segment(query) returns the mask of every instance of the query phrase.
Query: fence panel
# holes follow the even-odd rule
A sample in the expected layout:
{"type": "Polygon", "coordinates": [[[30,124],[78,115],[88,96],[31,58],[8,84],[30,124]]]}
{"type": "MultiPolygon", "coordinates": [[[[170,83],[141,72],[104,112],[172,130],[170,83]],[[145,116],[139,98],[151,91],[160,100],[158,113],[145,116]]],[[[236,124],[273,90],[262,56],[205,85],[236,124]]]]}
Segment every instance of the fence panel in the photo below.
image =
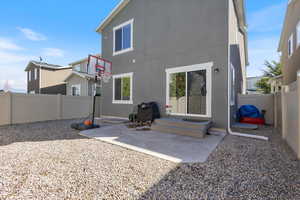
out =
{"type": "MultiPolygon", "coordinates": [[[[84,96],[73,96],[51,95],[25,94],[7,93],[0,93],[0,125],[5,125],[27,123],[43,121],[57,120],[62,119],[69,119],[82,118],[87,117],[92,114],[92,97],[84,96]]],[[[96,102],[96,116],[99,115],[99,110],[100,98],[98,98],[96,102]]]]}
{"type": "Polygon", "coordinates": [[[291,91],[286,93],[285,92],[286,112],[286,116],[285,120],[286,126],[286,138],[285,138],[287,142],[292,148],[295,152],[298,152],[299,145],[300,145],[298,141],[299,141],[299,133],[298,135],[299,126],[298,121],[299,123],[299,119],[298,106],[299,108],[298,101],[298,95],[297,91],[291,91]]]}
{"type": "Polygon", "coordinates": [[[275,103],[274,107],[275,105],[274,115],[275,113],[275,120],[274,118],[275,122],[276,128],[281,129],[282,127],[282,99],[281,101],[282,96],[281,93],[276,93],[274,96],[275,103]]]}
{"type": "Polygon", "coordinates": [[[11,112],[10,107],[11,109],[11,100],[10,95],[9,95],[6,93],[0,93],[0,125],[10,124],[11,122],[11,112]]]}
{"type": "Polygon", "coordinates": [[[79,118],[88,117],[92,112],[92,97],[86,96],[80,96],[76,97],[72,96],[62,96],[62,119],[66,119],[79,118]]]}
{"type": "Polygon", "coordinates": [[[57,97],[54,95],[34,95],[30,94],[26,95],[22,94],[11,94],[12,104],[11,110],[12,114],[12,123],[14,124],[34,122],[41,121],[56,120],[58,115],[57,107],[59,102],[57,101],[57,97]]]}

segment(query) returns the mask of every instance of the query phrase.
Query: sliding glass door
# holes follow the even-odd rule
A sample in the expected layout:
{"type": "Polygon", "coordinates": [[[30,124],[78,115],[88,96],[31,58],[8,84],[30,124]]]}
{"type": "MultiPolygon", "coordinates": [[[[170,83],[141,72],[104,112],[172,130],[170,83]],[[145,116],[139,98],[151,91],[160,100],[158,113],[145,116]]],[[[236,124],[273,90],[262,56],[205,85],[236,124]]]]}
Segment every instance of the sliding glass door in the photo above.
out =
{"type": "Polygon", "coordinates": [[[211,74],[210,67],[198,65],[194,66],[167,69],[167,104],[170,108],[171,114],[175,115],[190,116],[200,116],[209,117],[211,113],[210,105],[211,89],[211,74]]]}

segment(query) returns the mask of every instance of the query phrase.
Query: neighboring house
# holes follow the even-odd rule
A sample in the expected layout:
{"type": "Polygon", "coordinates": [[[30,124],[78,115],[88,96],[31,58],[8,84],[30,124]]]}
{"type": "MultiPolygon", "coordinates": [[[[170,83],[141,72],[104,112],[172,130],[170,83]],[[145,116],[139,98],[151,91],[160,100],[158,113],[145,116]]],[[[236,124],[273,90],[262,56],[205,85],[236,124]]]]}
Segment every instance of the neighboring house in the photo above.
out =
{"type": "Polygon", "coordinates": [[[280,92],[283,84],[283,77],[282,75],[278,75],[280,76],[272,77],[269,81],[269,83],[271,87],[271,93],[276,93],[280,92]]]}
{"type": "Polygon", "coordinates": [[[282,32],[279,46],[278,51],[281,52],[281,61],[283,69],[283,84],[288,85],[293,82],[297,80],[297,71],[300,70],[300,0],[289,0],[283,28],[282,32]]]}
{"type": "Polygon", "coordinates": [[[264,77],[258,76],[260,77],[247,77],[247,94],[255,94],[260,93],[262,92],[258,91],[258,87],[255,85],[264,77]]]}
{"type": "Polygon", "coordinates": [[[60,94],[65,95],[66,93],[66,85],[64,82],[65,78],[71,73],[71,67],[66,67],[40,62],[34,61],[30,61],[25,70],[27,73],[27,93],[34,94],[60,94]]]}
{"type": "MultiPolygon", "coordinates": [[[[94,75],[95,70],[90,67],[88,69],[88,58],[84,58],[84,59],[69,64],[72,68],[72,73],[64,80],[67,84],[67,95],[78,96],[90,96],[94,95],[95,87],[95,73],[94,75]]],[[[101,92],[100,81],[96,84],[96,95],[100,95],[101,92]]],[[[100,56],[102,55],[98,54],[95,56],[102,57],[100,56]]]]}
{"type": "Polygon", "coordinates": [[[248,63],[246,21],[243,0],[191,0],[187,1],[177,0],[123,0],[97,28],[97,32],[102,35],[102,57],[113,62],[113,76],[111,82],[103,84],[103,115],[126,117],[132,112],[133,106],[145,102],[155,101],[159,104],[162,115],[166,116],[166,105],[171,105],[170,116],[203,120],[212,120],[215,127],[227,128],[234,116],[237,106],[237,93],[246,93],[246,67],[248,63]]]}

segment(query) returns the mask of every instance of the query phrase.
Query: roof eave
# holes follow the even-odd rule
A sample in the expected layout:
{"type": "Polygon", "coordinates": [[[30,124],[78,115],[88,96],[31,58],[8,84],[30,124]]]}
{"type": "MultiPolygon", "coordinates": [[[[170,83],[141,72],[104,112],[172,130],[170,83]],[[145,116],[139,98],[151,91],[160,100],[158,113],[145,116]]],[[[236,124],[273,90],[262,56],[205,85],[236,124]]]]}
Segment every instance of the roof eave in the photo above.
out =
{"type": "Polygon", "coordinates": [[[248,47],[248,41],[247,26],[247,22],[245,12],[245,4],[244,0],[239,1],[235,0],[234,1],[235,7],[238,17],[239,27],[240,29],[243,33],[245,37],[245,44],[244,42],[245,50],[245,56],[246,66],[249,66],[249,62],[248,47]]]}
{"type": "Polygon", "coordinates": [[[287,19],[289,8],[290,3],[289,5],[288,3],[285,14],[284,23],[282,29],[279,43],[277,51],[279,52],[283,52],[280,50],[282,50],[283,44],[283,39],[285,35],[285,31],[286,27],[287,19]]]}
{"type": "Polygon", "coordinates": [[[119,12],[131,1],[129,0],[122,0],[111,12],[100,24],[97,28],[95,32],[102,33],[103,29],[108,25],[119,12]]]}

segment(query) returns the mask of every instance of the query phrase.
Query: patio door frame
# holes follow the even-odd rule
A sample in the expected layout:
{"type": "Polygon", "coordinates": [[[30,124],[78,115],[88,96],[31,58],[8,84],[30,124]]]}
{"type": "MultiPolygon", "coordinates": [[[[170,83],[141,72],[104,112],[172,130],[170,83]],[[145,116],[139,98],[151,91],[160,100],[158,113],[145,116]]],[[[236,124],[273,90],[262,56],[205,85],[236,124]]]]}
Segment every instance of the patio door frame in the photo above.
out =
{"type": "MultiPolygon", "coordinates": [[[[180,73],[185,72],[187,75],[187,72],[191,72],[195,71],[204,70],[206,71],[206,92],[207,90],[206,99],[206,113],[205,115],[199,114],[188,114],[186,109],[186,113],[170,113],[170,115],[177,116],[196,117],[211,118],[212,114],[211,115],[212,105],[212,70],[213,62],[208,62],[210,63],[205,63],[187,66],[186,66],[171,68],[166,69],[166,105],[170,105],[170,79],[170,75],[176,73],[180,73]]],[[[187,77],[186,79],[186,93],[187,91],[187,77]]],[[[187,108],[187,101],[184,102],[186,102],[186,106],[187,108]]],[[[187,93],[185,98],[187,99],[187,93]]]]}

